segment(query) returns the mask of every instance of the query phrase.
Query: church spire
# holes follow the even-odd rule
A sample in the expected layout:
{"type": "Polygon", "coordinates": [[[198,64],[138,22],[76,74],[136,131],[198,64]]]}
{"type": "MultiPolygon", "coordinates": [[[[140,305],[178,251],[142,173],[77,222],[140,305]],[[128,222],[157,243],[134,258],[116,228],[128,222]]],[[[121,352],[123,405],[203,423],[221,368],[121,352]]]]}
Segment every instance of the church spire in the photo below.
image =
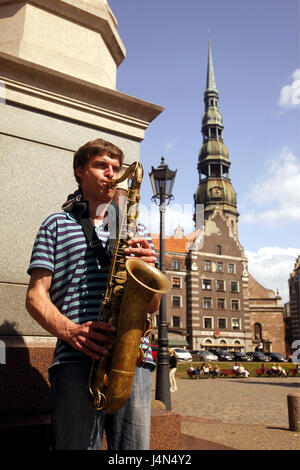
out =
{"type": "Polygon", "coordinates": [[[223,121],[221,113],[219,109],[219,95],[217,90],[210,42],[209,41],[206,86],[204,97],[205,110],[202,119],[202,126],[203,144],[200,150],[198,162],[199,184],[194,198],[195,204],[203,204],[205,216],[209,217],[217,207],[222,209],[224,215],[232,221],[235,234],[237,231],[237,218],[238,216],[236,198],[236,194],[231,183],[229,171],[231,165],[227,148],[223,140],[223,121]]]}
{"type": "Polygon", "coordinates": [[[212,57],[211,48],[210,42],[209,41],[208,54],[208,59],[207,72],[206,91],[215,91],[217,94],[218,92],[216,85],[214,70],[212,57]]]}

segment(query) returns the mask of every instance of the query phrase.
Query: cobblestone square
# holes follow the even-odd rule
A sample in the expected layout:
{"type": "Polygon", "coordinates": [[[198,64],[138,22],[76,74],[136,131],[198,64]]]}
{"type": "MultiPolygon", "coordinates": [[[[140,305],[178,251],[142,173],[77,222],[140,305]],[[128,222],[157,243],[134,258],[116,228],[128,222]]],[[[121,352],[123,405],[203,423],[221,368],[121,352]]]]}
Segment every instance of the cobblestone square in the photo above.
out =
{"type": "MultiPolygon", "coordinates": [[[[259,378],[251,377],[246,379],[235,378],[231,379],[177,379],[178,392],[171,393],[172,412],[180,414],[182,422],[181,429],[182,433],[237,449],[248,450],[300,450],[300,434],[289,430],[287,394],[300,394],[300,378],[259,378]]],[[[153,399],[155,392],[155,375],[153,381],[153,399]]]]}

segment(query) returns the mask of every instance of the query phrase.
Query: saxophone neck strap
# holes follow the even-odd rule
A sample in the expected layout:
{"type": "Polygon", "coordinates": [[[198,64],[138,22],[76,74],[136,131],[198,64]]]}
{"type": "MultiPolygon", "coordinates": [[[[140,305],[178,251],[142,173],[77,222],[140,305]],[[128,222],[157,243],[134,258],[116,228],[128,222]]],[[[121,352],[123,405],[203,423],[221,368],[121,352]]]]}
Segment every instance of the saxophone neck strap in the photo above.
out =
{"type": "Polygon", "coordinates": [[[82,227],[89,247],[93,249],[95,255],[98,260],[101,267],[110,266],[115,243],[118,237],[119,223],[119,209],[113,200],[108,207],[108,226],[115,227],[116,233],[116,239],[110,237],[108,240],[106,248],[98,237],[95,230],[95,227],[89,216],[89,205],[88,201],[84,200],[80,191],[77,191],[73,194],[68,196],[67,201],[63,204],[62,209],[66,212],[72,212],[82,227]]]}
{"type": "Polygon", "coordinates": [[[107,226],[113,228],[115,231],[115,238],[112,233],[108,240],[104,248],[102,241],[98,237],[95,230],[95,227],[91,221],[88,211],[87,211],[78,219],[82,227],[86,237],[89,245],[94,251],[101,267],[109,266],[111,264],[112,256],[114,251],[115,243],[118,237],[119,231],[119,209],[113,200],[108,206],[107,217],[107,226]]]}
{"type": "Polygon", "coordinates": [[[78,220],[82,227],[86,237],[89,247],[94,251],[95,255],[98,260],[101,267],[109,266],[111,262],[112,257],[110,252],[103,246],[102,241],[98,238],[96,233],[95,228],[90,219],[91,218],[82,218],[78,220]]]}

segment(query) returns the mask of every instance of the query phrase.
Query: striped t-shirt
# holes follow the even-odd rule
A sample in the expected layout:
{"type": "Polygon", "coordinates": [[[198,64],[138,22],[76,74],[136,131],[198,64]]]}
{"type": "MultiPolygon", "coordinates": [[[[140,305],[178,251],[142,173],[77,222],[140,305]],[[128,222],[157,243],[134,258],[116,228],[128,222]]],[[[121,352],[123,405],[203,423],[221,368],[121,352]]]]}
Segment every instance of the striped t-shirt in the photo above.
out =
{"type": "MultiPolygon", "coordinates": [[[[49,293],[50,299],[60,312],[76,323],[80,324],[97,320],[100,302],[104,296],[109,273],[109,266],[101,267],[92,248],[88,246],[82,227],[73,214],[69,212],[59,212],[51,215],[43,222],[37,234],[32,252],[28,273],[30,276],[34,268],[45,268],[54,273],[49,293]]],[[[59,363],[68,362],[80,362],[90,360],[88,356],[73,348],[66,342],[58,339],[51,367],[59,363]]],[[[105,247],[110,235],[104,223],[95,228],[97,235],[105,247]]],[[[147,351],[146,362],[154,365],[151,348],[149,346],[149,338],[146,337],[142,347],[147,351]]],[[[151,238],[144,225],[138,223],[139,236],[146,238],[154,250],[151,238]]]]}

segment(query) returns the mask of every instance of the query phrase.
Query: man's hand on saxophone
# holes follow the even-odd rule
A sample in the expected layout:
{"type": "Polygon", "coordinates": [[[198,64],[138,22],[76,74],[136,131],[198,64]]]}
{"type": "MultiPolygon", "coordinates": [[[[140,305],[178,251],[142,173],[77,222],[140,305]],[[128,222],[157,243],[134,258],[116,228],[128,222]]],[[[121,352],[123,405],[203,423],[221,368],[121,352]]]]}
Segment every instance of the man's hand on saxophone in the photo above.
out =
{"type": "Polygon", "coordinates": [[[128,246],[123,251],[127,254],[126,258],[130,259],[130,255],[133,255],[140,258],[142,260],[146,262],[154,265],[155,263],[155,254],[152,249],[151,245],[149,243],[146,239],[141,237],[136,237],[138,238],[133,238],[128,240],[127,244],[128,246]]]}
{"type": "Polygon", "coordinates": [[[69,342],[71,346],[80,351],[84,353],[92,359],[100,359],[100,357],[107,354],[110,347],[112,347],[114,343],[114,334],[116,330],[115,326],[108,324],[110,323],[101,322],[89,321],[81,325],[77,325],[78,327],[77,331],[71,338],[69,342]]]}

